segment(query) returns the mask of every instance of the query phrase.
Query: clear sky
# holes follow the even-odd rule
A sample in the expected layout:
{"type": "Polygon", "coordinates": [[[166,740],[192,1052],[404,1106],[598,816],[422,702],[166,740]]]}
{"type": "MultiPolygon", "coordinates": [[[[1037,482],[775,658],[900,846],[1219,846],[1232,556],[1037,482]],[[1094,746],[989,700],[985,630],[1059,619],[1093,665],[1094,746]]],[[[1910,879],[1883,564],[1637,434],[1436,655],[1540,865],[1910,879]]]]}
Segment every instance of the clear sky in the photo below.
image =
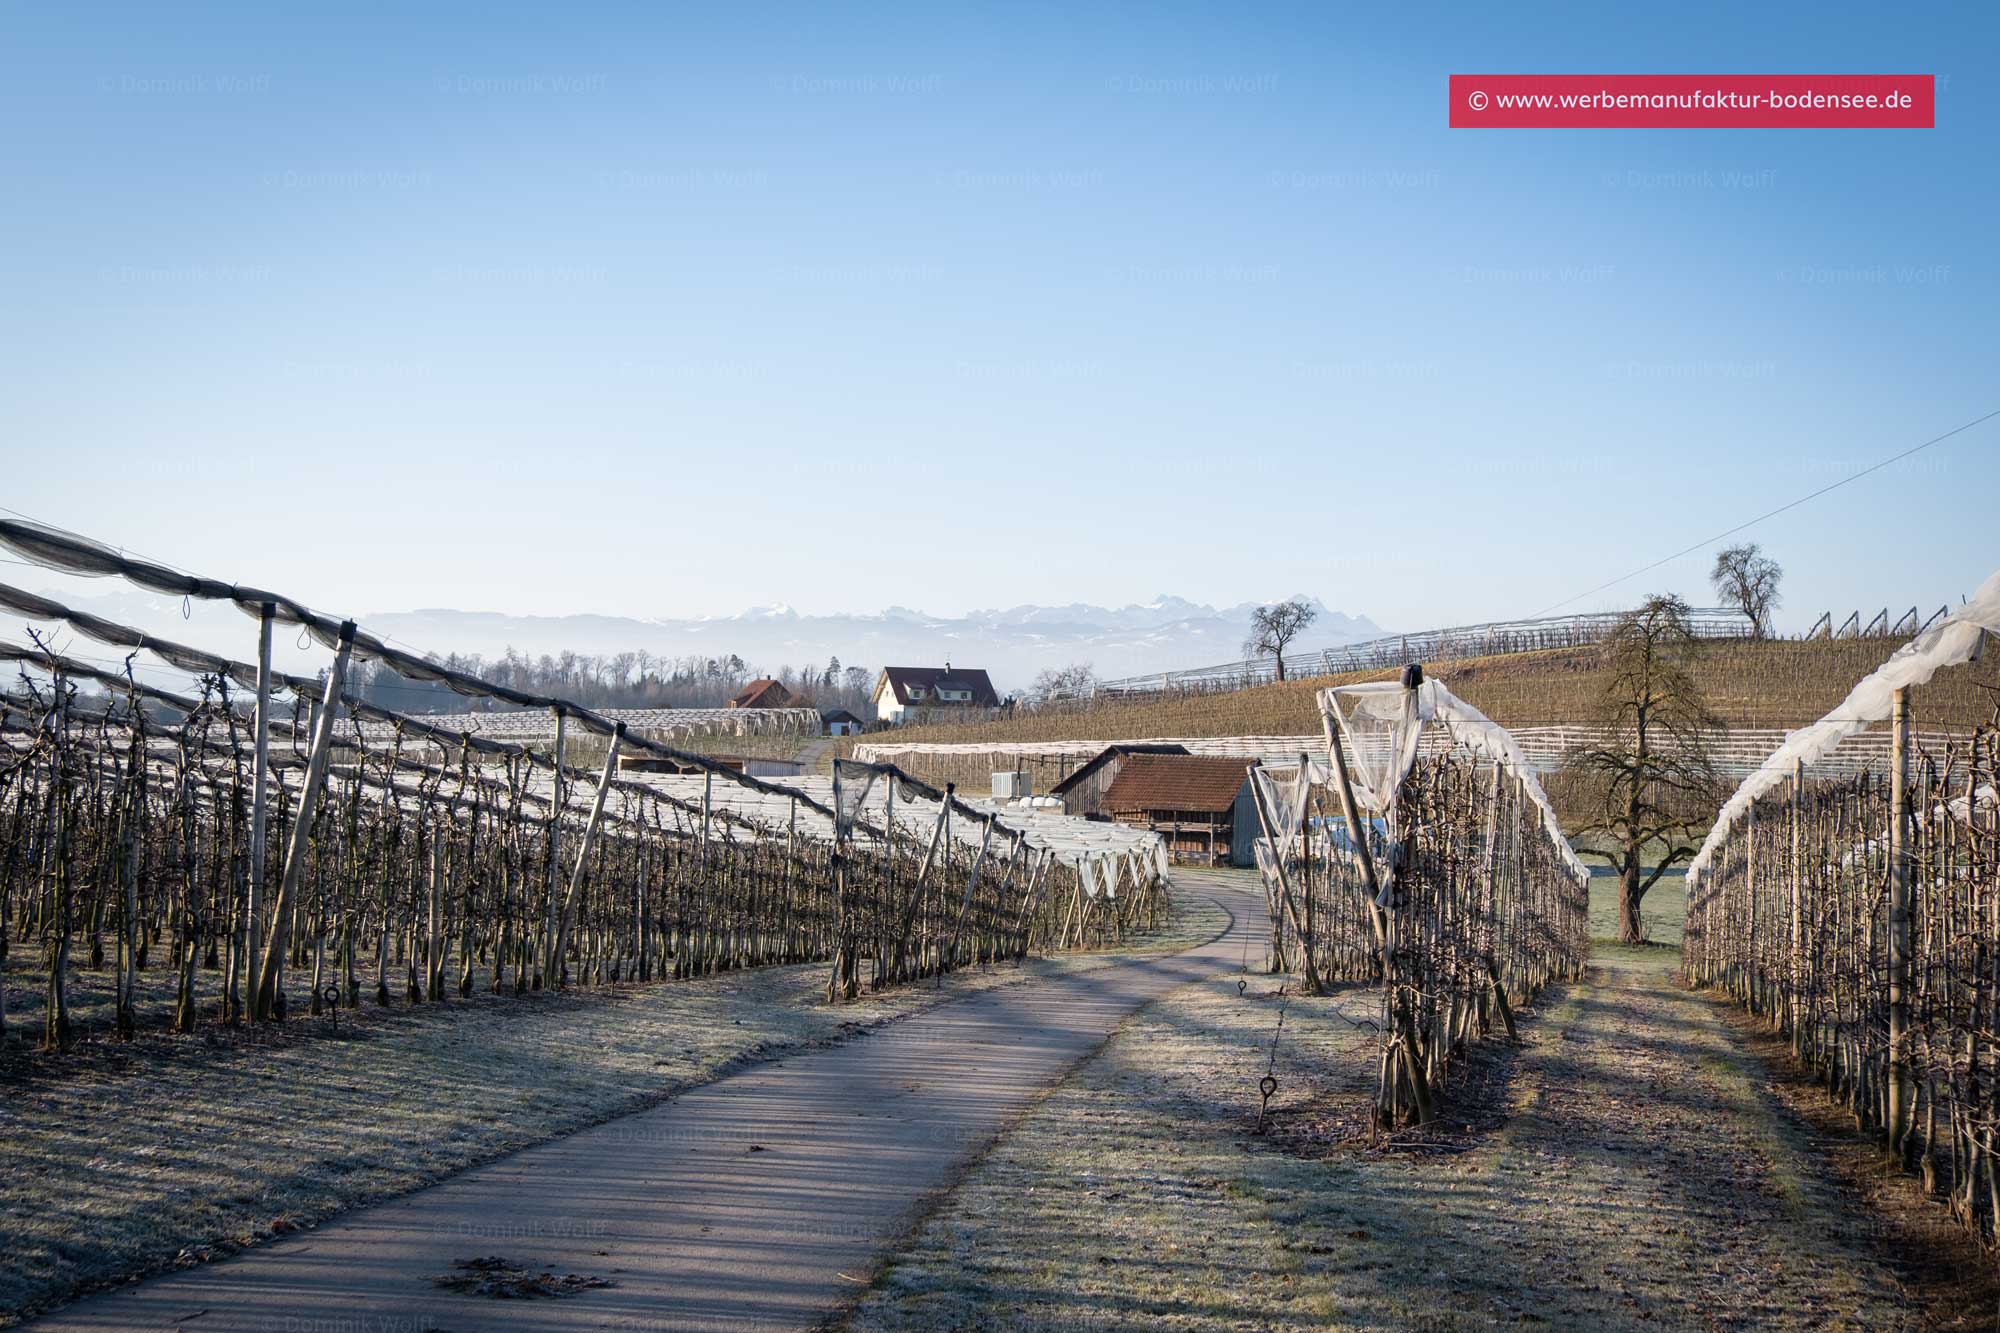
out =
{"type": "MultiPolygon", "coordinates": [[[[1398,628],[1530,614],[2000,406],[1994,259],[2000,10],[1967,6],[671,5],[1,5],[0,506],[347,614],[424,607],[699,616],[781,601],[810,612],[1148,600],[1162,591],[1220,604],[1305,591],[1398,628]],[[1935,131],[1448,131],[1451,72],[1936,73],[1935,131]]],[[[1791,572],[1785,625],[1822,611],[1954,601],[2000,564],[2000,419],[1753,530],[1791,572]]],[[[1595,610],[1665,587],[1708,602],[1703,552],[1576,605],[1595,610]]]]}

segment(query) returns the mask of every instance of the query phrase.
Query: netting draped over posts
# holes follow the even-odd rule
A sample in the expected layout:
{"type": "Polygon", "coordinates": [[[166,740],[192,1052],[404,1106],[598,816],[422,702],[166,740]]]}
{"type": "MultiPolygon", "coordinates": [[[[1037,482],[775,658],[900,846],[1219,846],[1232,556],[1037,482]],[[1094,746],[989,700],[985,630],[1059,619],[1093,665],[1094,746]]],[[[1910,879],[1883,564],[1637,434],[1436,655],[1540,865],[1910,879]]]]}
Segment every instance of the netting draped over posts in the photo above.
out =
{"type": "Polygon", "coordinates": [[[89,937],[93,970],[108,936],[117,952],[104,1009],[128,1033],[145,1007],[150,953],[171,952],[175,1022],[186,1029],[201,1011],[232,1021],[357,1002],[367,972],[387,1004],[392,965],[412,1002],[487,983],[495,990],[692,975],[754,964],[845,957],[850,983],[867,960],[876,986],[1041,948],[1090,946],[1157,920],[1164,898],[1161,840],[1150,832],[962,801],[884,765],[843,765],[839,785],[817,777],[767,781],[633,733],[626,720],[453,674],[277,596],[172,572],[47,529],[5,521],[0,544],[70,572],[125,575],[156,591],[229,599],[258,615],[331,632],[338,656],[327,681],[279,674],[168,641],[0,584],[0,607],[157,658],[197,678],[194,691],[172,692],[37,646],[0,645],[0,659],[21,664],[18,689],[0,698],[0,943],[12,932],[48,946],[47,1034],[57,1045],[69,1037],[72,946],[89,937]],[[342,665],[355,652],[508,703],[548,710],[554,733],[516,741],[470,729],[507,713],[416,718],[362,701],[343,689],[342,665]],[[565,763],[565,725],[572,722],[609,738],[601,769],[565,763]],[[622,769],[620,749],[672,759],[677,773],[622,769]],[[1127,886],[1111,910],[1084,910],[1085,884],[1127,886]],[[102,705],[77,696],[85,681],[104,690],[102,705]],[[246,708],[262,684],[273,698],[246,708]]]}
{"type": "Polygon", "coordinates": [[[1796,1054],[1866,1130],[1880,1136],[1967,1225],[1991,1241],[2000,1239],[2000,918],[2000,729],[1990,724],[1943,736],[1915,732],[1923,687],[1939,672],[1978,660],[1986,635],[2000,634],[2000,572],[1964,606],[1902,647],[1819,722],[1796,731],[1732,794],[1690,868],[1682,969],[1689,984],[1722,993],[1787,1034],[1796,1054]],[[1887,750],[1856,744],[1885,721],[1890,725],[1887,750]]]}
{"type": "Polygon", "coordinates": [[[1512,1030],[1512,1008],[1553,979],[1577,976],[1587,949],[1587,872],[1572,852],[1532,771],[1504,729],[1413,668],[1408,682],[1328,688],[1319,697],[1326,732],[1324,760],[1302,752],[1291,764],[1263,763],[1251,773],[1263,835],[1255,848],[1273,918],[1271,966],[1300,971],[1310,989],[1341,981],[1381,983],[1383,1059],[1377,1118],[1386,1125],[1430,1119],[1437,1080],[1466,1041],[1489,1030],[1496,1016],[1512,1030]]]}

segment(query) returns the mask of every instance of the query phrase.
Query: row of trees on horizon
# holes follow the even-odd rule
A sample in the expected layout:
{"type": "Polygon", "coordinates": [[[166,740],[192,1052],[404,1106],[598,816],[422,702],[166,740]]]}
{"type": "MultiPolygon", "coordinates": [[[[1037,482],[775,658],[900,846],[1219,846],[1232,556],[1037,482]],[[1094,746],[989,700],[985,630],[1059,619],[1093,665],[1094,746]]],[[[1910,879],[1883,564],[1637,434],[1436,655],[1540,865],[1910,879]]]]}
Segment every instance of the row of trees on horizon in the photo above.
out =
{"type": "MultiPolygon", "coordinates": [[[[753,679],[774,678],[812,707],[847,710],[866,718],[876,674],[871,668],[843,665],[836,655],[823,666],[783,666],[774,671],[757,672],[738,655],[661,657],[641,650],[599,655],[568,652],[531,657],[511,649],[493,660],[478,654],[450,654],[437,659],[444,665],[520,691],[564,697],[591,708],[719,708],[753,679]]],[[[441,684],[410,680],[386,668],[364,663],[356,665],[350,689],[368,702],[407,713],[457,712],[485,708],[488,701],[468,700],[441,684]]]]}

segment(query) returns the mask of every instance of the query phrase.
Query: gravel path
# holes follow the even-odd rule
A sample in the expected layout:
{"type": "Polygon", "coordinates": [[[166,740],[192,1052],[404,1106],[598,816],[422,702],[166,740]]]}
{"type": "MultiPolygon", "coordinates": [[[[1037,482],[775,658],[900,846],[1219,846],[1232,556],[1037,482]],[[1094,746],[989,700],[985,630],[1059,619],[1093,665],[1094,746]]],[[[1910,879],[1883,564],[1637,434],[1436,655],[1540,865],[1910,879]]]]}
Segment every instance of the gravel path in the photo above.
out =
{"type": "Polygon", "coordinates": [[[76,1303],[28,1326],[46,1330],[286,1330],[291,1333],[616,1329],[637,1330],[810,1327],[862,1289],[878,1262],[967,1164],[1134,1011],[1162,993],[1233,966],[1264,934],[1262,896],[1251,877],[1183,874],[1183,885],[1219,900],[1235,919],[1229,932],[1173,957],[1129,960],[956,1000],[833,1049],[769,1063],[691,1091],[657,1108],[524,1151],[423,1191],[230,1259],[76,1303]],[[498,1299],[439,1286],[439,1281],[547,1299],[498,1299]]]}

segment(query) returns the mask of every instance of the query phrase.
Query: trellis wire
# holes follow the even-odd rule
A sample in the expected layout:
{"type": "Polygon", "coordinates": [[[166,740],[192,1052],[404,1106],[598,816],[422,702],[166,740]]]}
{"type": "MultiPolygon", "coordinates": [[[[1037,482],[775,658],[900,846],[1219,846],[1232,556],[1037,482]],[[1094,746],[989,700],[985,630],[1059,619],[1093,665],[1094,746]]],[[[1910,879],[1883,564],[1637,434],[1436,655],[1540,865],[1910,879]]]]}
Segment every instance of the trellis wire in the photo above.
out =
{"type": "MultiPolygon", "coordinates": [[[[881,765],[883,802],[845,817],[801,788],[763,782],[639,736],[568,701],[527,698],[454,673],[451,687],[550,710],[609,736],[603,772],[593,775],[524,747],[404,716],[346,695],[340,670],[357,642],[391,665],[416,660],[342,624],[333,633],[341,652],[328,683],[280,677],[294,695],[292,724],[243,716],[230,689],[271,675],[7,589],[43,616],[199,672],[199,696],[170,693],[69,659],[48,648],[0,645],[0,657],[24,663],[17,696],[0,702],[0,957],[11,938],[34,939],[43,949],[45,1041],[60,1046],[71,1038],[72,951],[86,948],[92,968],[115,954],[111,1028],[129,1037],[139,1025],[141,975],[156,949],[171,957],[174,1026],[190,1031],[204,1011],[226,1022],[285,1016],[292,983],[309,972],[308,1005],[316,1013],[329,996],[355,1005],[370,980],[377,1003],[433,1001],[483,985],[499,992],[700,974],[761,963],[835,959],[831,994],[852,997],[863,978],[877,987],[1046,947],[1089,947],[1157,922],[1165,904],[1157,854],[1137,832],[1083,835],[1051,820],[979,808],[881,765]],[[290,744],[271,757],[271,835],[254,857],[256,735],[290,744]],[[701,772],[698,796],[679,778],[617,775],[621,745],[669,758],[701,772]],[[763,805],[741,814],[713,796],[715,783],[763,805]],[[83,708],[78,680],[107,688],[108,706],[83,708]],[[253,884],[281,886],[259,904],[253,884]]],[[[330,622],[293,602],[143,565],[140,583],[272,607],[319,637],[330,622]]],[[[21,550],[60,567],[134,576],[123,556],[40,529],[21,550]]]]}

